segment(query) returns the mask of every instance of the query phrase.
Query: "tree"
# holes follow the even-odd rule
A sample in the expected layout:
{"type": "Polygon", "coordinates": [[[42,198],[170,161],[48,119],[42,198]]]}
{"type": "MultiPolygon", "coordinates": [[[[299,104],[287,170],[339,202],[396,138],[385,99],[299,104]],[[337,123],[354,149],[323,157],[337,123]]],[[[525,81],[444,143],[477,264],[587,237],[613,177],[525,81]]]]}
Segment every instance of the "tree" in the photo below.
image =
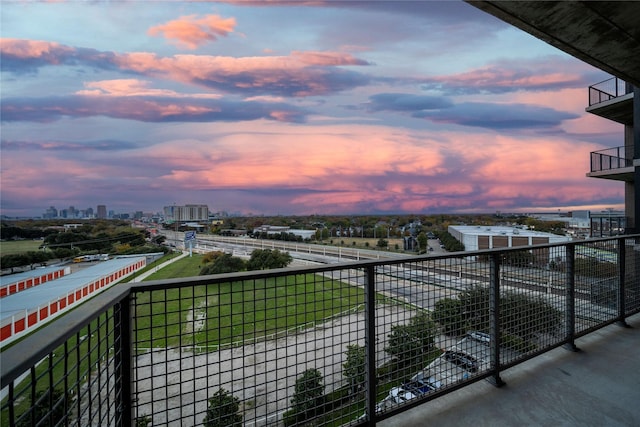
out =
{"type": "Polygon", "coordinates": [[[410,319],[409,323],[405,325],[395,325],[391,327],[391,332],[388,336],[389,341],[385,351],[396,358],[399,363],[405,365],[421,365],[423,361],[423,357],[426,353],[434,348],[436,329],[435,325],[428,312],[422,312],[410,319]]]}
{"type": "Polygon", "coordinates": [[[302,375],[296,379],[294,395],[291,400],[292,409],[284,414],[284,424],[287,426],[297,423],[301,423],[317,415],[322,413],[322,406],[324,402],[324,387],[322,374],[315,367],[304,371],[302,375]]]}
{"type": "Polygon", "coordinates": [[[68,248],[64,247],[59,247],[61,248],[56,248],[52,250],[53,254],[54,257],[62,259],[67,258],[74,256],[77,252],[68,248]]]}
{"type": "Polygon", "coordinates": [[[417,236],[416,238],[418,243],[420,252],[424,252],[427,250],[428,244],[428,239],[427,235],[423,232],[420,232],[417,236]]]}
{"type": "Polygon", "coordinates": [[[226,390],[220,388],[208,402],[208,406],[205,418],[203,420],[203,426],[208,427],[219,427],[240,426],[242,422],[242,416],[239,412],[239,399],[226,390]]]}
{"type": "Polygon", "coordinates": [[[269,249],[255,249],[252,253],[247,265],[247,270],[258,270],[280,268],[288,266],[293,260],[290,254],[286,252],[281,252],[277,249],[273,250],[269,249]]]}
{"type": "Polygon", "coordinates": [[[200,275],[218,274],[235,272],[242,271],[246,268],[245,263],[241,258],[234,257],[230,254],[226,254],[226,253],[214,259],[214,261],[205,265],[200,271],[200,275]]]}
{"type": "Polygon", "coordinates": [[[344,377],[348,380],[352,393],[354,394],[364,385],[365,379],[365,347],[355,344],[347,345],[346,360],[343,365],[344,377]]]}
{"type": "Polygon", "coordinates": [[[436,234],[444,246],[447,251],[464,251],[465,249],[464,245],[460,242],[452,235],[447,231],[440,231],[436,233],[436,234]]]}
{"type": "Polygon", "coordinates": [[[27,251],[26,255],[28,259],[28,263],[30,264],[33,270],[35,264],[45,264],[51,257],[50,252],[38,251],[27,251]]]}
{"type": "MultiPolygon", "coordinates": [[[[563,315],[561,311],[555,308],[542,297],[510,291],[503,291],[500,295],[500,317],[501,335],[503,339],[508,336],[518,339],[514,341],[522,341],[526,344],[534,345],[533,341],[537,335],[542,334],[555,335],[562,325],[563,315]]],[[[464,319],[466,329],[484,331],[488,331],[490,326],[489,307],[489,287],[478,285],[471,287],[460,293],[458,297],[462,305],[462,315],[464,319]]]]}
{"type": "Polygon", "coordinates": [[[436,302],[432,314],[432,319],[442,327],[445,334],[458,336],[463,334],[465,331],[465,324],[463,314],[463,303],[458,299],[444,298],[436,302]]]}
{"type": "Polygon", "coordinates": [[[29,258],[24,254],[9,254],[1,257],[0,262],[3,268],[10,268],[13,274],[14,268],[20,267],[28,264],[29,258]]]}

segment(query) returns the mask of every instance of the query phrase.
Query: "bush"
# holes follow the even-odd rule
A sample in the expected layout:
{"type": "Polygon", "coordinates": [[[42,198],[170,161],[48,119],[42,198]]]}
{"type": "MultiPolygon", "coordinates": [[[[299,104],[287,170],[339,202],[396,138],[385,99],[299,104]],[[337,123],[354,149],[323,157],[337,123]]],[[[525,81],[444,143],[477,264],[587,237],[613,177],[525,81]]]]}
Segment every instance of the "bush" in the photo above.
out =
{"type": "Polygon", "coordinates": [[[246,265],[247,270],[257,270],[281,268],[288,266],[292,261],[293,259],[288,252],[282,252],[276,249],[275,250],[267,249],[255,249],[252,253],[250,258],[246,265]]]}
{"type": "Polygon", "coordinates": [[[138,427],[147,427],[152,420],[151,419],[148,415],[142,415],[142,416],[135,418],[135,426],[138,427]]]}
{"type": "Polygon", "coordinates": [[[224,389],[219,389],[209,401],[209,403],[205,417],[203,420],[203,426],[208,427],[231,427],[240,426],[242,422],[242,415],[239,414],[239,399],[226,390],[224,389]]]}
{"type": "Polygon", "coordinates": [[[244,260],[238,257],[234,257],[230,254],[225,253],[217,257],[214,261],[207,264],[202,268],[199,274],[204,275],[218,274],[236,272],[245,270],[246,266],[244,260]]]}
{"type": "Polygon", "coordinates": [[[322,413],[324,401],[324,388],[322,375],[317,369],[313,368],[305,371],[296,381],[294,394],[291,400],[292,409],[286,412],[283,416],[283,421],[285,426],[290,426],[295,424],[302,423],[322,413]]]}

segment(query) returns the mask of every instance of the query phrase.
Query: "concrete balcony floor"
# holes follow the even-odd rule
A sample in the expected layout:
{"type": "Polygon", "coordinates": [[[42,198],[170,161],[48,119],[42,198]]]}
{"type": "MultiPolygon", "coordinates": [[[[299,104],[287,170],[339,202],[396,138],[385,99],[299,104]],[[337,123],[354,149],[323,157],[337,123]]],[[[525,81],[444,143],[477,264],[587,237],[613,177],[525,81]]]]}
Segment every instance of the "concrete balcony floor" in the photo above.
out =
{"type": "Polygon", "coordinates": [[[572,352],[560,347],[503,372],[500,377],[507,384],[498,389],[485,381],[480,381],[462,389],[383,421],[377,424],[384,427],[407,426],[580,426],[640,426],[640,313],[627,319],[629,329],[613,324],[575,341],[580,352],[572,352]]]}

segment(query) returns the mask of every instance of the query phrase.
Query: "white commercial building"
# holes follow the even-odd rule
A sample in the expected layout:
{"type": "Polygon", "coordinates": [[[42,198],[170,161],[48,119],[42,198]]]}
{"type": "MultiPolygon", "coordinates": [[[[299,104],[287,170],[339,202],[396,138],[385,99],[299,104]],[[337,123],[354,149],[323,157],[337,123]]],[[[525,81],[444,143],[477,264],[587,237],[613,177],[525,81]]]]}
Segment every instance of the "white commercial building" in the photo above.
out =
{"type": "Polygon", "coordinates": [[[282,226],[262,225],[253,229],[253,233],[256,234],[265,233],[268,235],[277,235],[282,233],[287,234],[292,234],[300,237],[304,239],[311,239],[316,234],[316,230],[312,230],[292,229],[287,226],[282,226]]]}
{"type": "MultiPolygon", "coordinates": [[[[455,225],[448,228],[449,233],[459,241],[464,244],[466,251],[472,251],[499,248],[521,247],[544,244],[559,244],[571,241],[570,237],[520,228],[504,226],[467,226],[455,225]]],[[[560,248],[553,250],[548,250],[548,259],[552,260],[558,257],[564,258],[565,254],[564,248],[560,248]]]]}

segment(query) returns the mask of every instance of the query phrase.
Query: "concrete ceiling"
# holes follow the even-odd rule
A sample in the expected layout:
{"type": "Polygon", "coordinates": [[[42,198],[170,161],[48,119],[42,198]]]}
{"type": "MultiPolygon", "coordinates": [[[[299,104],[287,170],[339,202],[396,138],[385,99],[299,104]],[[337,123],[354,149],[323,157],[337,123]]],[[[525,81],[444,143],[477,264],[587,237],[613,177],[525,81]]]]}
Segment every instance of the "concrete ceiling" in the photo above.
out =
{"type": "Polygon", "coordinates": [[[640,87],[640,1],[479,1],[467,0],[468,3],[544,41],[577,58],[639,87],[640,87]]]}

